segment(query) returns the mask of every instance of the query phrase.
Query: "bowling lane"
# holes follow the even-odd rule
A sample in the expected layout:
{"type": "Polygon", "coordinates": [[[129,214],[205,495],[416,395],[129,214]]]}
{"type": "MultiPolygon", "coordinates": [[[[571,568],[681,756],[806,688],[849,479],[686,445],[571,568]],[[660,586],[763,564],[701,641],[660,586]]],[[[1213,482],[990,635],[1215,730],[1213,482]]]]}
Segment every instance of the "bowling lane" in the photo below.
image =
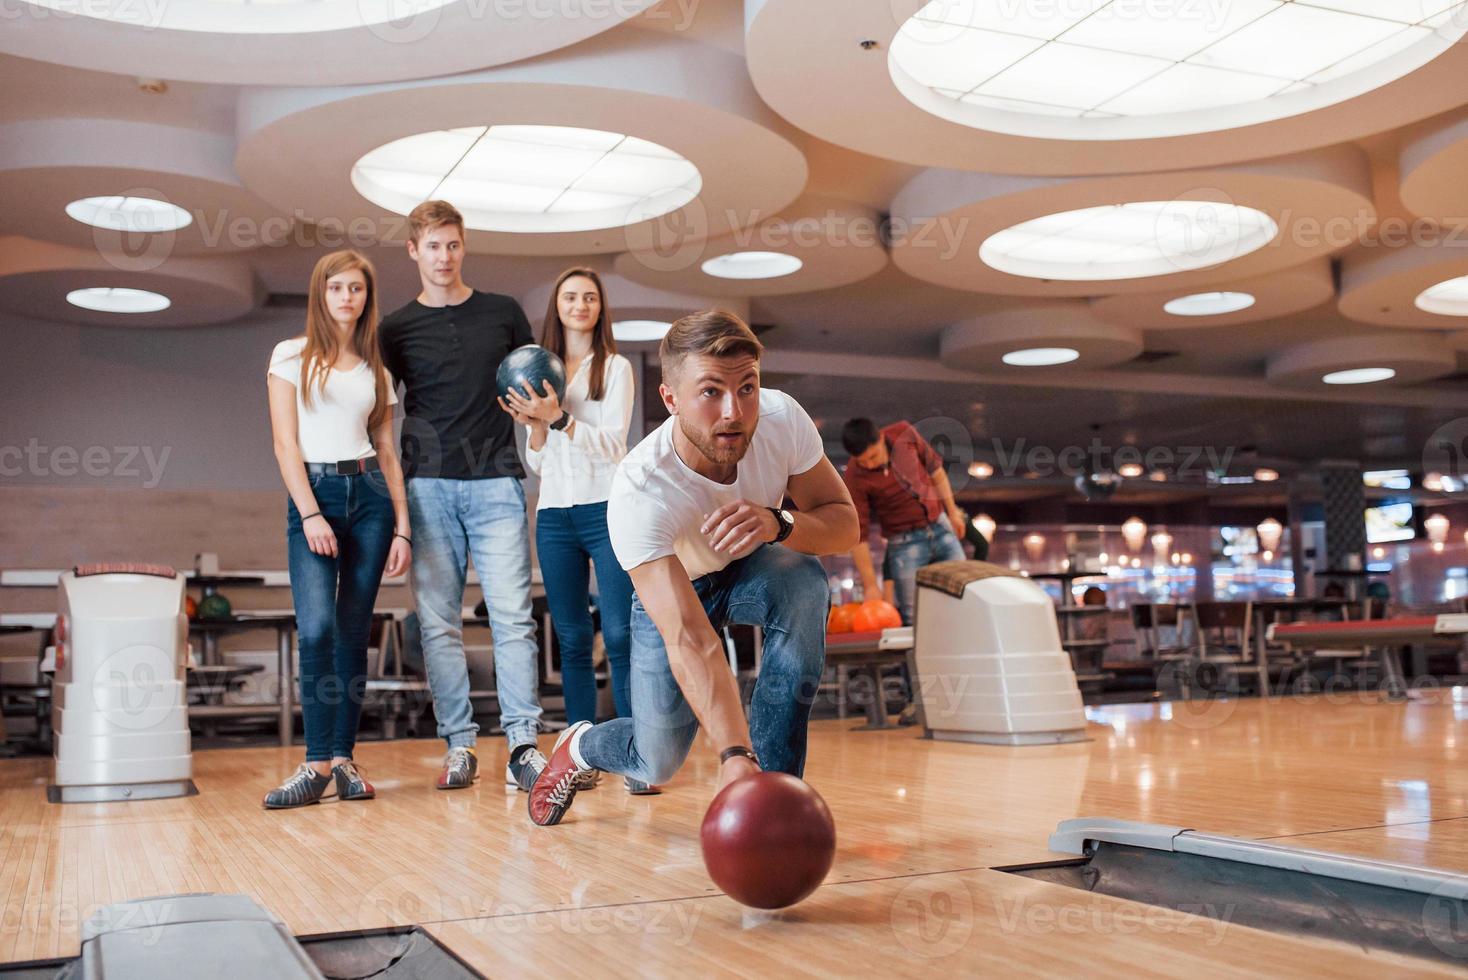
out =
{"type": "Polygon", "coordinates": [[[606,907],[528,911],[432,924],[428,931],[467,962],[491,977],[545,972],[591,975],[686,977],[692,973],[755,976],[992,976],[1027,974],[1062,976],[1356,976],[1452,976],[1453,970],[1423,961],[1361,950],[1354,945],[1280,935],[988,870],[977,870],[829,884],[799,906],[776,913],[754,913],[723,896],[606,907]]]}
{"type": "MultiPolygon", "coordinates": [[[[291,751],[274,747],[200,752],[194,773],[201,795],[184,799],[59,807],[40,803],[45,759],[0,761],[0,905],[49,924],[0,934],[0,961],[77,953],[80,918],[100,904],[180,891],[238,892],[250,895],[302,934],[700,899],[718,895],[702,866],[697,831],[714,789],[716,757],[704,742],[660,797],[628,797],[611,781],[579,797],[565,824],[537,829],[525,817],[525,797],[500,785],[504,752],[498,740],[482,744],[481,779],[473,788],[445,795],[431,788],[441,757],[440,742],[364,743],[358,756],[379,790],[371,806],[330,802],[280,814],[259,809],[259,794],[296,764],[291,751]],[[321,864],[321,853],[350,853],[352,861],[321,864]],[[302,881],[301,867],[314,868],[312,883],[302,881]]],[[[1122,705],[1089,709],[1088,742],[1021,749],[924,741],[914,729],[851,733],[857,718],[813,723],[807,777],[831,807],[837,829],[836,864],[809,902],[826,909],[832,888],[1047,860],[1047,837],[1060,820],[1088,814],[1172,824],[1246,837],[1295,837],[1305,847],[1326,847],[1331,833],[1385,827],[1398,859],[1417,861],[1407,835],[1436,833],[1445,819],[1468,818],[1468,771],[1458,762],[1459,704],[1450,690],[1409,703],[1382,703],[1358,696],[1122,705]]],[[[1371,835],[1341,836],[1342,846],[1370,846],[1371,835]]]]}
{"type": "MultiPolygon", "coordinates": [[[[1468,818],[1458,817],[1335,832],[1284,837],[1276,840],[1280,844],[1349,854],[1357,856],[1468,873],[1468,818]]],[[[1406,794],[1426,791],[1419,785],[1408,785],[1401,788],[1406,794]]]]}

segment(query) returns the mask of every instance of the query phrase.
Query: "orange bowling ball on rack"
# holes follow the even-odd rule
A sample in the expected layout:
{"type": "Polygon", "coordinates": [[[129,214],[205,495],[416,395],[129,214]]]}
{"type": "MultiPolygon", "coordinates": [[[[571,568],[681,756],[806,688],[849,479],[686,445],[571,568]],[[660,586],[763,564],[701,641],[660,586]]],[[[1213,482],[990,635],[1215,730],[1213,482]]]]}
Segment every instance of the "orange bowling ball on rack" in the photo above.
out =
{"type": "Polygon", "coordinates": [[[842,604],[831,607],[828,617],[827,630],[828,634],[848,633],[852,631],[852,612],[850,604],[842,604]]]}

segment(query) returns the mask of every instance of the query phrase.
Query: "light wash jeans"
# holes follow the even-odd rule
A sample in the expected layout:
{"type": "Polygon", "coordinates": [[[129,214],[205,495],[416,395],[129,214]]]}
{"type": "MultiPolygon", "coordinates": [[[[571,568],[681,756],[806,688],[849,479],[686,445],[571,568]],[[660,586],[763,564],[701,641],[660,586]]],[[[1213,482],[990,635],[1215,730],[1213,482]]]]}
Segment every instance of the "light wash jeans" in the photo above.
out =
{"type": "MultiPolygon", "coordinates": [[[[748,712],[752,746],[763,769],[801,776],[805,761],[808,719],[824,667],[829,592],[824,570],[817,559],[771,543],[718,571],[692,582],[714,629],[733,623],[763,627],[764,639],[760,669],[748,712]]],[[[673,675],[662,638],[638,599],[633,600],[631,622],[631,719],[618,718],[594,726],[583,734],[578,751],[592,767],[651,783],[665,782],[682,766],[697,732],[698,722],[673,675]]]]}
{"type": "Polygon", "coordinates": [[[541,712],[538,700],[538,648],[530,598],[530,553],[525,493],[519,480],[508,477],[471,480],[412,477],[407,488],[413,540],[412,583],[419,616],[425,664],[440,735],[452,747],[475,745],[478,728],[474,721],[463,641],[462,610],[468,557],[472,557],[486,601],[493,638],[495,671],[502,726],[511,748],[536,742],[541,712]]]}
{"type": "Polygon", "coordinates": [[[966,556],[945,515],[940,515],[937,521],[925,527],[897,534],[888,538],[883,566],[884,577],[893,582],[897,608],[905,625],[911,625],[913,621],[916,589],[915,577],[919,568],[941,561],[963,560],[966,556]]]}

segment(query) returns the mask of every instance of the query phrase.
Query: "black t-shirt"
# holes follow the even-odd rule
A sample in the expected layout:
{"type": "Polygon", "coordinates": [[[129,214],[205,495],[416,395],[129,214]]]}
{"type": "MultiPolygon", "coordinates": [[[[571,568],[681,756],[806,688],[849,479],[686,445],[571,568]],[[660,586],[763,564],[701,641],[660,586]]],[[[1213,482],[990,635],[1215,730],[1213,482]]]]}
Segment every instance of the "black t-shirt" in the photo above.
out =
{"type": "Polygon", "coordinates": [[[495,377],[501,361],[511,350],[533,342],[529,323],[519,303],[509,296],[475,291],[462,304],[440,308],[426,306],[414,300],[382,320],[379,332],[385,367],[406,386],[401,446],[405,475],[456,479],[521,478],[525,475],[516,449],[512,419],[496,403],[495,377]]]}

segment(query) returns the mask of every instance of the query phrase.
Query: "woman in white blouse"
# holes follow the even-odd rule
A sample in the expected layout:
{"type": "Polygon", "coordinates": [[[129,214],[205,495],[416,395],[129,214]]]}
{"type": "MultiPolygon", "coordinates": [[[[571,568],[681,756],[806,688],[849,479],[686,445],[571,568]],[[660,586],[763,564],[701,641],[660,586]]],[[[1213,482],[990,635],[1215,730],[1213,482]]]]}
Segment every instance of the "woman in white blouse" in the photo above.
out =
{"type": "MultiPolygon", "coordinates": [[[[594,631],[590,612],[589,567],[595,567],[601,625],[617,715],[631,717],[629,682],[631,581],[614,556],[607,529],[606,510],[612,476],[625,451],[634,400],[634,379],[630,362],[616,352],[608,306],[600,277],[593,269],[576,267],[564,271],[555,282],[542,332],[541,345],[564,359],[568,380],[564,406],[553,393],[525,397],[513,391],[500,405],[528,430],[527,463],[541,479],[537,508],[536,545],[554,628],[559,641],[564,694],[569,722],[596,721],[596,690],[592,659],[594,631]]],[[[646,784],[627,779],[627,791],[641,794],[658,792],[646,784]]],[[[598,774],[590,773],[582,789],[593,786],[598,774]]]]}
{"type": "Polygon", "coordinates": [[[334,780],[339,800],[371,800],[375,791],[352,760],[366,679],[366,652],[376,596],[382,576],[404,574],[411,560],[408,507],[392,430],[394,383],[383,365],[377,338],[378,320],[374,268],[361,253],[344,249],[321,258],[311,277],[304,334],[277,344],[272,354],[267,377],[275,454],[288,495],[287,530],[289,572],[299,637],[299,684],[306,747],[304,763],[262,802],[270,810],[316,803],[334,780]]]}

